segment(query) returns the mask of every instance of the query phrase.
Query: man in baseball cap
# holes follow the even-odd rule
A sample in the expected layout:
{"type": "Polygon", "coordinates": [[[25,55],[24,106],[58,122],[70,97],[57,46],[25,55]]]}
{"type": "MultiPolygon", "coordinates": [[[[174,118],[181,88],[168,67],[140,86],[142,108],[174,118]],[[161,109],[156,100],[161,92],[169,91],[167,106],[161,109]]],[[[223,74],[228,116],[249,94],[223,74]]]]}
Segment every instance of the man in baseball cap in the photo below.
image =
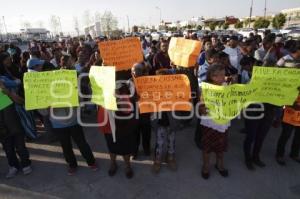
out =
{"type": "Polygon", "coordinates": [[[46,61],[42,60],[36,58],[31,58],[33,59],[29,59],[27,62],[28,73],[29,72],[41,72],[43,70],[43,66],[45,62],[46,61]]]}

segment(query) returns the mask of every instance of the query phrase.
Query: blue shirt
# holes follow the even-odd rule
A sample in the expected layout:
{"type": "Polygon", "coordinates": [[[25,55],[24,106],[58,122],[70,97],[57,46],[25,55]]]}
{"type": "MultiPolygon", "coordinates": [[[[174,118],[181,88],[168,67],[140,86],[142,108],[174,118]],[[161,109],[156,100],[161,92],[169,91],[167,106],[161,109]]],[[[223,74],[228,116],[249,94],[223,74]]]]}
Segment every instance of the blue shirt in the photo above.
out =
{"type": "Polygon", "coordinates": [[[198,75],[198,83],[201,84],[201,82],[206,81],[207,77],[207,73],[209,65],[206,60],[204,64],[199,66],[198,75]]]}
{"type": "Polygon", "coordinates": [[[205,63],[206,59],[206,54],[204,50],[202,53],[201,51],[201,54],[199,56],[197,61],[198,65],[203,65],[205,63]]]}

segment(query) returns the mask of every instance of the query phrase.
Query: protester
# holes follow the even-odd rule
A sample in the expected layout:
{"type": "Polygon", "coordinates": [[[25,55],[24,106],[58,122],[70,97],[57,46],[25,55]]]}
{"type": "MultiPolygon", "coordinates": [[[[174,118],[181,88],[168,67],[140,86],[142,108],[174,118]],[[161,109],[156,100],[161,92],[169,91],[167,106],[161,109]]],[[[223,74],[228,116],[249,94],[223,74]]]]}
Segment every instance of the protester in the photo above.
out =
{"type": "MultiPolygon", "coordinates": [[[[178,127],[178,123],[172,115],[171,112],[159,112],[158,114],[156,132],[156,136],[155,153],[154,162],[152,168],[152,172],[155,174],[159,174],[163,160],[166,160],[168,167],[171,171],[175,171],[177,170],[177,166],[175,154],[176,130],[177,132],[178,127]]],[[[165,69],[167,70],[161,69],[163,70],[159,70],[155,73],[158,75],[165,75],[170,74],[171,70],[165,69]]]]}
{"type": "MultiPolygon", "coordinates": [[[[299,155],[300,149],[300,123],[298,122],[292,122],[294,121],[287,118],[293,117],[291,115],[296,112],[296,113],[300,111],[300,95],[299,95],[293,106],[286,106],[284,110],[284,114],[282,124],[282,130],[280,138],[279,138],[277,146],[276,159],[278,163],[279,164],[284,166],[286,164],[284,160],[284,156],[286,145],[294,130],[294,137],[292,143],[290,155],[291,159],[292,159],[297,162],[300,163],[300,159],[299,155]]],[[[300,68],[300,42],[295,40],[293,44],[290,49],[290,54],[284,57],[278,61],[277,65],[283,67],[300,68]]]]}
{"type": "MultiPolygon", "coordinates": [[[[41,115],[49,117],[51,123],[53,131],[57,137],[61,145],[65,159],[68,164],[68,175],[72,176],[77,172],[78,164],[74,153],[72,144],[72,140],[75,142],[79,149],[79,150],[86,161],[91,170],[95,171],[99,170],[95,159],[90,147],[85,138],[83,128],[78,123],[77,112],[77,108],[70,108],[72,107],[64,108],[50,108],[48,109],[40,110],[41,115]]],[[[62,69],[66,69],[72,67],[66,63],[62,65],[62,69]]]]}
{"type": "MultiPolygon", "coordinates": [[[[224,153],[227,149],[228,135],[228,129],[230,124],[221,125],[214,122],[213,119],[207,116],[207,111],[202,95],[201,100],[200,110],[199,111],[202,117],[200,124],[201,131],[203,135],[202,138],[203,161],[202,176],[204,179],[208,179],[210,176],[210,153],[216,153],[216,168],[219,172],[221,176],[226,177],[228,176],[228,170],[224,166],[224,153]]],[[[208,68],[206,82],[219,86],[224,85],[225,81],[225,69],[223,65],[219,64],[213,64],[208,68]]]]}
{"type": "Polygon", "coordinates": [[[103,134],[104,132],[106,142],[110,155],[110,167],[108,172],[109,176],[113,177],[117,173],[118,167],[116,160],[117,155],[121,155],[123,158],[126,166],[125,171],[126,177],[129,179],[133,178],[134,174],[131,164],[130,160],[130,156],[136,153],[136,136],[138,121],[133,117],[128,117],[135,112],[135,103],[136,99],[131,95],[131,90],[130,85],[121,82],[117,82],[116,94],[118,107],[118,111],[114,112],[117,117],[114,118],[112,112],[104,109],[100,106],[98,110],[98,122],[100,125],[100,129],[103,134]],[[115,141],[114,139],[114,135],[115,133],[115,141]]]}
{"type": "Polygon", "coordinates": [[[163,40],[160,44],[160,51],[154,56],[153,61],[154,71],[150,72],[154,75],[157,70],[167,68],[165,69],[170,69],[171,62],[168,53],[168,42],[164,41],[163,40]]]}
{"type": "MultiPolygon", "coordinates": [[[[138,153],[140,142],[141,136],[142,138],[142,143],[145,157],[146,156],[150,156],[151,152],[151,147],[150,143],[151,139],[151,123],[150,118],[151,114],[149,113],[145,113],[143,114],[139,114],[138,121],[137,136],[136,134],[137,140],[137,146],[136,150],[134,154],[134,159],[136,159],[138,155],[138,153]]],[[[133,78],[136,78],[149,75],[149,68],[143,63],[138,63],[134,65],[131,70],[133,78]]]]}
{"type": "Polygon", "coordinates": [[[254,58],[259,61],[261,61],[263,66],[275,66],[277,61],[277,57],[276,57],[274,44],[275,40],[272,36],[273,35],[267,35],[263,40],[262,45],[259,49],[255,51],[255,55],[254,58]]]}
{"type": "Polygon", "coordinates": [[[238,38],[237,36],[231,36],[227,46],[225,47],[224,52],[229,55],[230,62],[232,66],[238,70],[238,73],[240,76],[241,72],[241,68],[239,63],[242,57],[240,50],[240,48],[238,46],[239,43],[238,38]]]}
{"type": "Polygon", "coordinates": [[[29,153],[25,145],[25,137],[24,130],[21,123],[17,112],[15,108],[18,104],[24,104],[24,98],[20,97],[16,89],[20,83],[20,80],[14,79],[9,72],[6,67],[11,63],[9,55],[6,53],[0,53],[0,87],[1,91],[11,99],[14,103],[3,109],[0,112],[0,140],[3,146],[8,162],[10,168],[5,178],[11,178],[15,177],[18,171],[22,170],[25,175],[32,173],[31,162],[29,158],[29,153]],[[17,157],[18,154],[19,160],[17,157]]]}
{"type": "Polygon", "coordinates": [[[209,49],[211,50],[207,50],[205,56],[206,60],[204,64],[199,66],[198,75],[198,82],[199,84],[204,81],[206,80],[207,75],[207,71],[210,65],[212,65],[214,63],[218,62],[218,52],[214,49],[209,49]]]}

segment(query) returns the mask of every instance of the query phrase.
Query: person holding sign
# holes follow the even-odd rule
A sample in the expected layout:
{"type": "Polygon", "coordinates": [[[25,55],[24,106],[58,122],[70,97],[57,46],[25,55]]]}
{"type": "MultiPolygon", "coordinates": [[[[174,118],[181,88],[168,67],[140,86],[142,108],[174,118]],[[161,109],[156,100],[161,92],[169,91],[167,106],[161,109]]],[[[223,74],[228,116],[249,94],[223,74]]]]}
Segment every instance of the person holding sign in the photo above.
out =
{"type": "MultiPolygon", "coordinates": [[[[230,123],[223,125],[218,124],[214,122],[212,118],[208,116],[207,110],[204,102],[201,96],[201,105],[199,111],[202,116],[200,124],[200,127],[202,134],[203,160],[202,177],[207,180],[210,176],[210,153],[216,153],[216,163],[215,168],[219,171],[220,175],[224,177],[228,177],[228,170],[224,166],[224,153],[227,149],[228,137],[227,139],[228,133],[228,128],[230,127],[230,123]]],[[[223,65],[217,64],[213,64],[208,68],[207,75],[207,82],[216,85],[223,85],[225,82],[225,69],[223,65]]]]}
{"type": "MultiPolygon", "coordinates": [[[[142,137],[142,143],[144,151],[144,153],[146,156],[150,156],[151,151],[151,147],[150,143],[151,139],[151,128],[150,113],[145,113],[141,114],[141,112],[139,115],[137,132],[137,147],[134,156],[135,159],[138,154],[138,151],[140,143],[141,135],[142,137]]],[[[142,63],[138,63],[133,66],[132,69],[132,74],[133,78],[142,77],[140,76],[145,76],[149,75],[149,71],[147,67],[143,61],[142,63]]]]}
{"type": "MultiPolygon", "coordinates": [[[[279,164],[283,166],[286,164],[284,160],[284,154],[287,143],[294,130],[294,137],[292,143],[291,151],[290,156],[296,162],[300,163],[300,159],[299,155],[300,149],[300,94],[292,107],[286,106],[284,110],[284,114],[282,126],[282,132],[280,137],[278,141],[277,148],[276,159],[279,164]]],[[[284,57],[278,61],[277,65],[281,66],[294,67],[300,67],[300,61],[296,61],[300,59],[300,41],[294,41],[292,46],[290,50],[290,54],[284,57]]],[[[300,86],[299,89],[300,92],[300,86]]]]}
{"type": "MultiPolygon", "coordinates": [[[[170,170],[175,171],[177,170],[177,165],[175,157],[175,149],[177,124],[170,111],[165,111],[158,114],[160,117],[157,122],[156,137],[155,158],[152,168],[152,172],[156,174],[160,172],[161,168],[161,164],[164,157],[167,161],[167,163],[170,170]],[[167,151],[164,149],[167,148],[167,151]]],[[[167,69],[161,69],[156,72],[157,75],[167,75],[171,73],[172,75],[172,71],[167,69]]]]}
{"type": "MultiPolygon", "coordinates": [[[[49,117],[53,130],[59,141],[61,145],[65,159],[68,164],[68,175],[72,176],[77,172],[78,164],[75,155],[73,151],[72,140],[75,142],[79,149],[79,150],[86,161],[91,170],[96,171],[98,170],[98,166],[97,166],[95,158],[89,145],[86,140],[82,126],[79,125],[77,115],[77,108],[70,107],[66,104],[65,108],[52,108],[40,110],[38,111],[44,116],[49,117]]],[[[65,58],[67,60],[71,58],[65,58]]]]}
{"type": "Polygon", "coordinates": [[[3,97],[9,97],[9,103],[4,107],[0,111],[0,140],[3,146],[8,162],[9,166],[9,170],[5,178],[14,178],[20,169],[26,176],[32,172],[31,163],[28,150],[26,147],[25,142],[24,128],[22,126],[20,119],[16,110],[16,104],[23,104],[24,99],[19,96],[14,88],[18,85],[12,78],[8,71],[7,67],[7,63],[11,63],[9,56],[5,53],[0,53],[0,91],[5,95],[7,95],[3,97]],[[18,154],[19,160],[17,157],[18,154]]]}
{"type": "Polygon", "coordinates": [[[100,126],[100,130],[105,136],[106,143],[109,151],[111,161],[110,166],[108,173],[111,177],[115,176],[118,170],[118,166],[116,161],[117,155],[121,155],[123,158],[126,166],[125,173],[127,178],[129,179],[133,178],[134,174],[131,165],[130,161],[130,157],[136,152],[136,132],[138,123],[134,116],[135,105],[135,100],[132,95],[130,97],[131,92],[130,85],[121,81],[116,83],[116,94],[118,109],[118,111],[114,112],[109,111],[100,106],[98,110],[98,122],[100,126]],[[113,131],[115,131],[115,140],[113,135],[113,131]]]}
{"type": "Polygon", "coordinates": [[[166,41],[162,41],[160,44],[160,51],[154,56],[153,63],[153,68],[150,72],[151,75],[155,75],[156,71],[165,68],[170,69],[171,67],[171,61],[168,53],[168,49],[169,43],[166,41]]]}

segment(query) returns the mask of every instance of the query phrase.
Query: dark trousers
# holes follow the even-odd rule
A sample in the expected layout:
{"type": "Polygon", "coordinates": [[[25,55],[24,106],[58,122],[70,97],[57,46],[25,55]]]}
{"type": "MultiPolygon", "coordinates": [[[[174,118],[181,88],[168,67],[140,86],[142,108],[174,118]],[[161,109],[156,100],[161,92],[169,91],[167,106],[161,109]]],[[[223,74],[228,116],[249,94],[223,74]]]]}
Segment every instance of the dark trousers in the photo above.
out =
{"type": "Polygon", "coordinates": [[[25,145],[24,134],[14,134],[16,135],[9,136],[5,138],[2,142],[3,147],[4,151],[5,151],[9,166],[12,167],[16,167],[14,168],[20,169],[31,165],[31,162],[29,158],[29,154],[28,150],[25,145]],[[20,160],[17,158],[17,154],[19,156],[20,160]]]}
{"type": "Polygon", "coordinates": [[[136,137],[137,141],[136,148],[136,154],[137,154],[139,149],[141,137],[142,137],[142,141],[143,149],[145,153],[150,153],[151,149],[150,143],[151,141],[151,127],[150,114],[140,114],[139,122],[138,123],[138,127],[136,131],[136,137]]]}
{"type": "Polygon", "coordinates": [[[201,119],[197,119],[196,127],[194,136],[194,140],[196,144],[196,145],[200,150],[202,146],[201,147],[202,135],[202,134],[200,126],[201,119]]]}
{"type": "Polygon", "coordinates": [[[65,128],[55,129],[54,130],[61,144],[66,162],[68,163],[70,168],[75,168],[78,166],[76,158],[73,151],[73,150],[72,142],[71,137],[78,147],[82,155],[85,159],[88,165],[92,165],[95,164],[95,159],[90,147],[85,138],[83,130],[81,126],[77,125],[75,126],[65,128]]]}
{"type": "Polygon", "coordinates": [[[270,105],[265,105],[265,110],[263,111],[264,115],[261,119],[245,119],[246,138],[244,142],[244,153],[246,161],[249,161],[253,159],[259,159],[259,156],[265,139],[267,134],[271,128],[274,117],[274,113],[275,107],[274,107],[270,105]]]}
{"type": "Polygon", "coordinates": [[[276,156],[279,157],[284,157],[286,145],[291,136],[294,130],[294,135],[291,149],[290,156],[294,158],[295,158],[299,157],[300,145],[300,127],[297,127],[289,124],[283,123],[282,126],[282,132],[277,145],[277,152],[276,156]]]}

